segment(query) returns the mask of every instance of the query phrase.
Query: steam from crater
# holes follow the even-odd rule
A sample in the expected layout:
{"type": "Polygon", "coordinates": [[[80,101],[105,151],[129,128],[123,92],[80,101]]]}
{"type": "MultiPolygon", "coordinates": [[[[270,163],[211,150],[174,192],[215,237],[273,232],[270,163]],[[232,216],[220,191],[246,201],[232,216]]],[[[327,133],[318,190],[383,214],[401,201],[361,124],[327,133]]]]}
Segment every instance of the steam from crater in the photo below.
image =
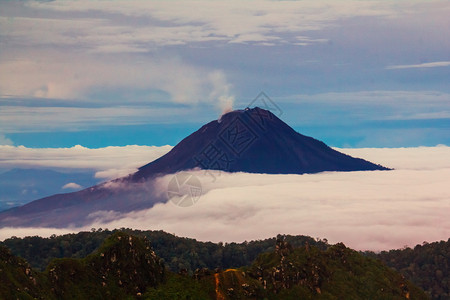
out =
{"type": "Polygon", "coordinates": [[[213,86],[213,89],[209,97],[214,101],[215,101],[217,106],[220,110],[220,114],[219,121],[221,116],[233,110],[233,106],[235,98],[231,92],[231,84],[228,83],[225,74],[221,71],[217,71],[210,73],[209,78],[213,86]]]}

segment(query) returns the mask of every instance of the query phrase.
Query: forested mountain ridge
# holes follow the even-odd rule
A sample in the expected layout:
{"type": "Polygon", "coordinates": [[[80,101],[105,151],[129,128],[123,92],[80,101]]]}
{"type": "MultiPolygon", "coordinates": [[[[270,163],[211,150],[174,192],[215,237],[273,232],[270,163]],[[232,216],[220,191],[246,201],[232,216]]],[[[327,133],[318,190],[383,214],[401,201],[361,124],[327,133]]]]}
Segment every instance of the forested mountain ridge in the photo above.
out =
{"type": "MultiPolygon", "coordinates": [[[[216,268],[226,269],[251,265],[260,253],[275,251],[276,238],[240,243],[221,243],[201,242],[188,238],[183,238],[161,231],[145,231],[126,229],[121,230],[133,235],[145,237],[149,240],[157,255],[165,261],[165,265],[174,272],[185,271],[192,275],[196,269],[208,268],[212,270],[216,268]]],[[[429,243],[399,250],[384,251],[380,253],[365,252],[364,255],[379,259],[425,290],[431,298],[441,300],[450,299],[450,240],[429,243]]],[[[78,258],[83,258],[98,248],[107,237],[118,230],[111,231],[99,229],[73,234],[68,234],[49,238],[33,237],[6,239],[2,244],[10,248],[13,254],[22,257],[30,263],[31,267],[40,270],[44,270],[52,259],[65,257],[78,258]]],[[[329,246],[326,240],[320,240],[305,236],[297,236],[281,235],[277,238],[287,240],[293,247],[299,247],[308,244],[325,251],[329,246]]]]}
{"type": "MultiPolygon", "coordinates": [[[[99,229],[90,231],[45,238],[40,237],[10,238],[1,243],[11,249],[12,254],[22,257],[30,263],[32,268],[43,271],[54,258],[83,258],[94,252],[112,233],[123,232],[151,240],[151,245],[155,252],[162,260],[168,270],[177,273],[193,275],[201,273],[206,269],[213,270],[218,268],[224,270],[252,265],[260,254],[274,252],[276,248],[276,240],[282,240],[287,242],[295,248],[303,247],[307,245],[324,251],[331,247],[326,240],[315,239],[305,236],[298,236],[280,235],[276,238],[240,243],[222,243],[200,242],[194,239],[178,237],[162,231],[145,231],[125,229],[111,231],[99,229]]],[[[367,252],[362,254],[382,261],[391,267],[402,273],[405,278],[412,281],[426,291],[428,295],[434,299],[449,299],[448,295],[450,244],[450,240],[419,245],[413,249],[409,248],[398,250],[385,251],[378,254],[367,252]]],[[[168,282],[175,281],[187,282],[186,278],[178,278],[177,275],[169,272],[168,282]]]]}
{"type": "MultiPolygon", "coordinates": [[[[12,253],[25,259],[36,269],[44,270],[53,258],[84,258],[98,248],[108,236],[116,232],[125,232],[136,236],[145,237],[151,242],[152,247],[159,256],[164,259],[167,267],[174,272],[184,269],[191,275],[196,268],[229,268],[250,265],[258,255],[264,252],[274,251],[276,238],[239,243],[224,243],[201,242],[194,239],[180,237],[161,231],[142,231],[123,228],[119,230],[93,229],[89,232],[83,232],[58,236],[54,235],[49,238],[44,238],[36,236],[22,238],[12,237],[0,243],[11,249],[12,253]]],[[[301,236],[279,235],[278,238],[283,238],[295,247],[303,246],[307,243],[318,247],[324,250],[328,247],[326,241],[317,240],[307,236],[301,236]]]]}
{"type": "Polygon", "coordinates": [[[131,296],[141,295],[147,288],[163,283],[165,276],[165,270],[163,262],[158,258],[146,239],[120,232],[116,232],[105,240],[101,246],[93,253],[84,258],[61,258],[52,260],[44,272],[34,272],[25,261],[12,255],[5,246],[0,246],[0,276],[2,284],[0,288],[0,299],[126,299],[131,296]]]}
{"type": "Polygon", "coordinates": [[[389,268],[377,260],[367,257],[340,244],[330,246],[327,250],[323,250],[306,242],[305,246],[294,248],[285,238],[276,240],[275,250],[259,255],[251,265],[233,269],[217,269],[213,271],[207,268],[197,269],[191,276],[183,269],[178,274],[164,268],[164,261],[157,256],[146,237],[139,237],[118,231],[107,237],[98,249],[84,258],[62,258],[52,260],[44,272],[33,270],[24,259],[13,256],[6,247],[0,245],[0,276],[2,283],[0,290],[0,298],[11,299],[183,299],[336,299],[344,297],[350,299],[427,299],[426,294],[395,271],[389,268]]]}

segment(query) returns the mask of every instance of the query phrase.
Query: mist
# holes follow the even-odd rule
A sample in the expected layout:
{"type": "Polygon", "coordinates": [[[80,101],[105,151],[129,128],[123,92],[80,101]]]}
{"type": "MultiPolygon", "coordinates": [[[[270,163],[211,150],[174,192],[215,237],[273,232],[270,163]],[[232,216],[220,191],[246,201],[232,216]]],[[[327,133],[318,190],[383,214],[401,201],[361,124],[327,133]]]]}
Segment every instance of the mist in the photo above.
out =
{"type": "MultiPolygon", "coordinates": [[[[189,172],[201,181],[202,195],[193,206],[179,207],[171,201],[159,203],[151,208],[127,213],[120,213],[113,211],[100,211],[90,216],[93,221],[89,226],[59,229],[43,228],[0,228],[0,240],[11,236],[40,235],[65,232],[75,232],[92,228],[117,228],[126,227],[145,230],[160,230],[205,241],[221,242],[239,242],[272,237],[279,233],[326,238],[332,243],[343,242],[348,246],[358,250],[386,250],[446,239],[450,236],[450,192],[447,185],[450,174],[450,147],[441,146],[397,149],[346,149],[342,150],[364,158],[377,158],[376,162],[395,169],[391,171],[330,172],[299,175],[270,175],[266,174],[230,173],[215,171],[193,170],[189,172]]],[[[166,195],[168,184],[174,175],[168,175],[157,179],[154,185],[156,195],[166,195]]]]}

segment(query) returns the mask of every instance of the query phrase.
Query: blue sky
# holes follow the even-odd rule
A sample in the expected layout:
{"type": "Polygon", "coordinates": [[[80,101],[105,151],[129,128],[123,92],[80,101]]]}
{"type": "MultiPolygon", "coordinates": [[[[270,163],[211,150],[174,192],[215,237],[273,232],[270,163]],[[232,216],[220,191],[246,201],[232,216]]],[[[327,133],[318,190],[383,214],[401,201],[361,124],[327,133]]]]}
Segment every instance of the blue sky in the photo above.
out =
{"type": "Polygon", "coordinates": [[[205,123],[218,118],[223,111],[245,107],[263,90],[283,111],[281,118],[301,133],[313,136],[333,146],[344,147],[398,147],[431,146],[450,143],[450,1],[169,1],[36,1],[0,2],[0,144],[21,145],[29,147],[70,147],[78,144],[92,148],[114,145],[173,145],[205,123]]]}

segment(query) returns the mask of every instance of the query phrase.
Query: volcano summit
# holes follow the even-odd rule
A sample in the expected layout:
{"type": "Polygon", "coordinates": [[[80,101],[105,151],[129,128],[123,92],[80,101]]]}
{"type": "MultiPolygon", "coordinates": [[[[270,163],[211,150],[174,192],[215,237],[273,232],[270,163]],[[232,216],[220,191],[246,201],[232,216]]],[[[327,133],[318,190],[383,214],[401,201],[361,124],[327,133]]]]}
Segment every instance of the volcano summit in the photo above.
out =
{"type": "Polygon", "coordinates": [[[388,170],[384,167],[358,158],[354,158],[332,149],[322,142],[298,133],[268,110],[256,107],[252,109],[238,110],[227,113],[217,120],[208,123],[176,145],[170,152],[158,159],[142,167],[132,177],[133,179],[146,178],[159,174],[167,174],[198,167],[202,169],[211,169],[232,172],[240,172],[278,174],[294,174],[315,173],[325,171],[353,171],[376,170],[388,170]]]}
{"type": "Polygon", "coordinates": [[[316,173],[324,171],[350,171],[389,170],[384,167],[359,158],[355,158],[332,149],[322,142],[298,133],[268,110],[257,108],[228,112],[218,120],[211,121],[178,143],[170,152],[142,167],[135,173],[128,176],[94,186],[78,192],[55,195],[37,200],[20,207],[14,208],[0,213],[0,226],[50,226],[57,227],[86,225],[95,220],[95,216],[97,211],[128,212],[148,208],[158,203],[168,201],[167,197],[155,192],[154,182],[157,177],[197,168],[233,172],[277,174],[293,174],[316,173]]]}

